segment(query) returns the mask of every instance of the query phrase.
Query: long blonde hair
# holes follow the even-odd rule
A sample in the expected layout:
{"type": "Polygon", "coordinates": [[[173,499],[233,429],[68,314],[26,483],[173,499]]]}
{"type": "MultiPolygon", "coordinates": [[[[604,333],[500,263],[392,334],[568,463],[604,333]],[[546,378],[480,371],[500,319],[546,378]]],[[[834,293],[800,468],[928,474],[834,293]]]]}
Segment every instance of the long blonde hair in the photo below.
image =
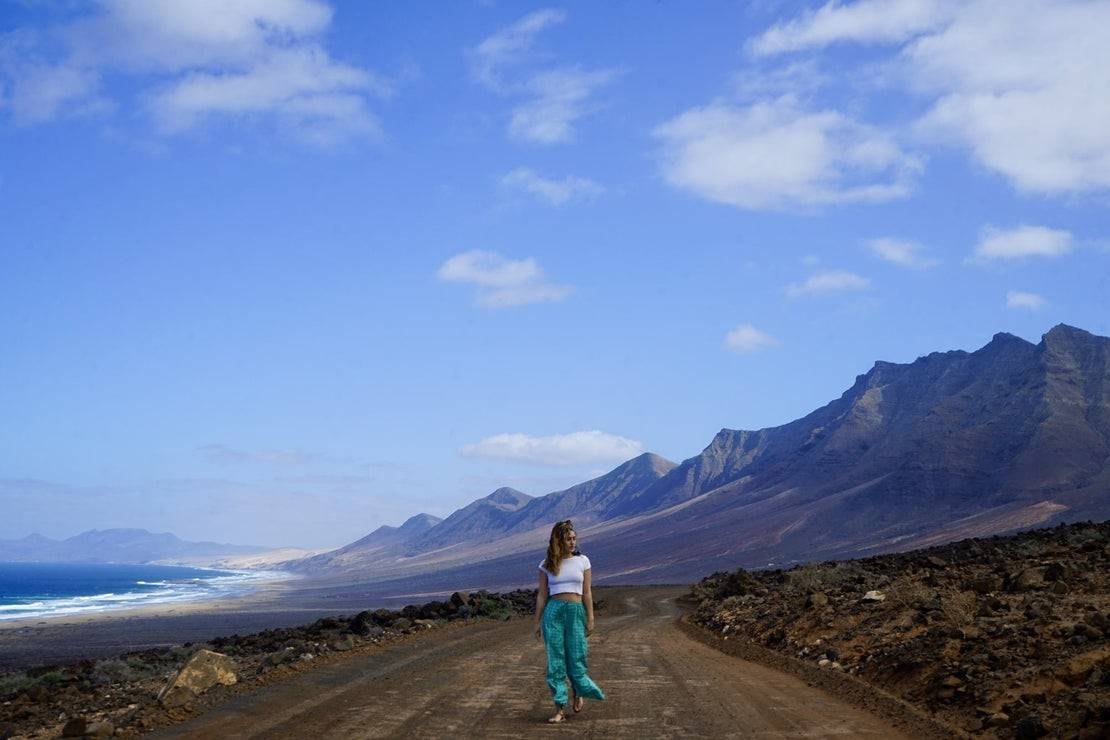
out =
{"type": "Polygon", "coordinates": [[[567,544],[566,535],[574,530],[570,519],[557,522],[553,527],[550,536],[546,557],[543,564],[545,569],[554,575],[558,575],[560,565],[563,560],[572,556],[573,552],[567,544]]]}

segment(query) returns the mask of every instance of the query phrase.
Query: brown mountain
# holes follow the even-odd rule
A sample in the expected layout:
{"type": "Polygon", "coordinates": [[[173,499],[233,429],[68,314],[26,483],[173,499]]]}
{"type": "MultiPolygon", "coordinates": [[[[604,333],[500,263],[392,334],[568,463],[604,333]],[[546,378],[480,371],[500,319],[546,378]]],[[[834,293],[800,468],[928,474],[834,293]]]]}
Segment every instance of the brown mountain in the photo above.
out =
{"type": "MultiPolygon", "coordinates": [[[[582,547],[598,565],[597,579],[635,583],[681,581],[721,568],[846,557],[909,549],[968,537],[1010,532],[1036,525],[1110,517],[1110,339],[1059,324],[1036,344],[1002,333],[977,351],[935,352],[908,364],[878,362],[838,399],[789,424],[758,430],[722,430],[702,453],[652,479],[586,506],[578,528],[582,547]]],[[[361,571],[367,580],[417,579],[429,588],[462,576],[495,585],[529,582],[546,540],[544,525],[565,515],[552,494],[521,506],[533,508],[532,530],[506,529],[504,535],[454,547],[450,558],[417,557],[404,566],[361,571]],[[538,502],[549,500],[550,514],[538,502]]]]}

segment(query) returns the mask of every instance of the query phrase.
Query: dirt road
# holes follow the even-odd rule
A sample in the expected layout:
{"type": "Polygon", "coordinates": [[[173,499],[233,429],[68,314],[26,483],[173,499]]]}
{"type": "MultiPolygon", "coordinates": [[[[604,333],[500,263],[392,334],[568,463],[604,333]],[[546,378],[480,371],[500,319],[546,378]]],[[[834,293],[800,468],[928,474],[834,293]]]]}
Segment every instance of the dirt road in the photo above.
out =
{"type": "Polygon", "coordinates": [[[884,721],[857,710],[791,676],[723,654],[683,634],[674,623],[679,612],[673,601],[678,589],[613,589],[604,595],[610,605],[599,615],[590,647],[590,673],[607,694],[606,702],[588,702],[584,712],[561,725],[544,725],[553,708],[543,677],[544,649],[532,636],[530,622],[491,623],[434,633],[383,652],[312,670],[238,698],[204,715],[154,735],[163,738],[404,738],[557,736],[612,737],[856,737],[897,738],[906,737],[884,721]]]}

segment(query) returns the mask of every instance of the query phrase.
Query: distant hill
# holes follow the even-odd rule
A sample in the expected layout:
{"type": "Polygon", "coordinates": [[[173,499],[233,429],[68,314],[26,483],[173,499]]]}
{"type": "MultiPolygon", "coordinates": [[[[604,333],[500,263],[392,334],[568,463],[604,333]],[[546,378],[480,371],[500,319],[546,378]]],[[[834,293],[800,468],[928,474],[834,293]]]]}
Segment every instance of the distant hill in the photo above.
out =
{"type": "Polygon", "coordinates": [[[474,583],[496,586],[530,582],[552,522],[565,517],[576,520],[582,547],[598,565],[597,580],[628,583],[679,582],[722,568],[751,567],[906,550],[968,537],[1007,533],[1033,526],[1110,517],[1110,340],[1061,323],[1035,344],[1002,332],[977,351],[935,352],[904,364],[879,361],[836,400],[789,424],[757,430],[722,429],[702,452],[678,465],[645,454],[592,481],[534,499],[506,488],[470,504],[414,539],[374,551],[372,558],[353,551],[341,562],[322,556],[305,569],[322,577],[432,588],[474,583]]]}
{"type": "Polygon", "coordinates": [[[362,539],[335,551],[300,561],[284,564],[291,569],[306,572],[359,571],[384,567],[390,562],[434,552],[449,558],[455,553],[465,552],[467,543],[491,543],[522,532],[527,536],[535,530],[549,529],[556,520],[574,518],[579,526],[601,520],[616,501],[655,482],[676,464],[646,452],[599,477],[564,490],[534,498],[512,488],[500,488],[488,495],[469,504],[414,536],[398,538],[384,526],[362,539]]]}
{"type": "Polygon", "coordinates": [[[246,555],[265,551],[271,548],[234,545],[209,542],[191,542],[182,540],[170,533],[152,533],[144,529],[108,529],[104,530],[90,530],[60,541],[34,534],[16,540],[0,540],[0,561],[76,562],[129,563],[139,564],[159,561],[176,562],[199,562],[237,555],[246,555]]]}

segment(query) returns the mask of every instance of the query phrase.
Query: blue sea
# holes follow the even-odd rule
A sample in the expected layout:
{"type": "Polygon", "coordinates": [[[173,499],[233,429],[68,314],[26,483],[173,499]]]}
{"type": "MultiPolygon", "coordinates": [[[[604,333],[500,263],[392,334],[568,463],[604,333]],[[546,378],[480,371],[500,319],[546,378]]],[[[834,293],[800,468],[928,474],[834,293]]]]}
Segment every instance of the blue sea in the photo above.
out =
{"type": "Polygon", "coordinates": [[[151,605],[201,601],[242,594],[283,574],[263,571],[231,571],[179,566],[71,563],[0,563],[0,620],[100,613],[117,609],[151,605]]]}

